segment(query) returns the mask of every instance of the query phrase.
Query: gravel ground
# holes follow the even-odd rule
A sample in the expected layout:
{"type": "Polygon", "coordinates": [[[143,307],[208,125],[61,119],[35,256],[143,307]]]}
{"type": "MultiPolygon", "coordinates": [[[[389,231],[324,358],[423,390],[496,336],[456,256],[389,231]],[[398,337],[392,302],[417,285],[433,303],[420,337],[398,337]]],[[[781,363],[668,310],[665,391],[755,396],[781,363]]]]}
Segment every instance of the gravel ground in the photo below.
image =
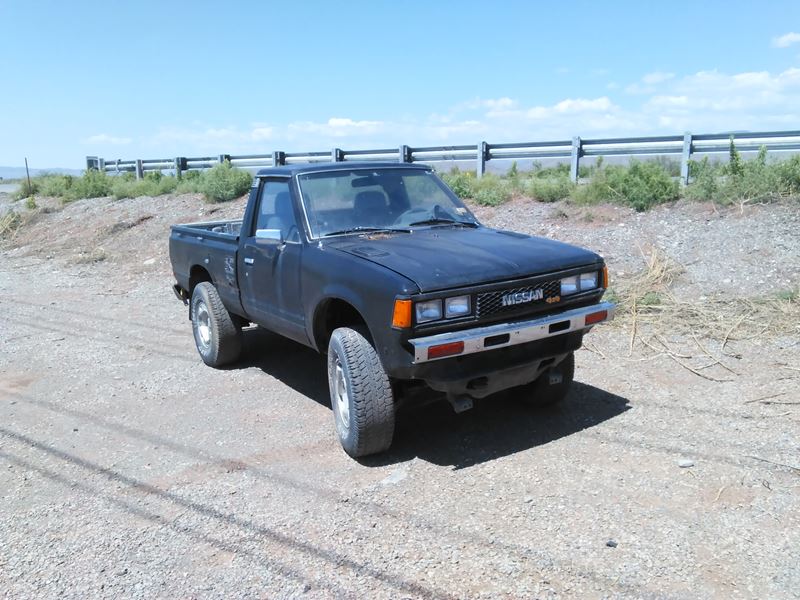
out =
{"type": "MultiPolygon", "coordinates": [[[[310,350],[258,330],[247,332],[242,363],[223,371],[204,367],[195,351],[185,309],[173,298],[166,242],[169,223],[239,215],[243,201],[211,207],[192,195],[171,198],[81,201],[33,219],[0,254],[0,594],[5,597],[534,598],[800,598],[800,349],[796,335],[731,342],[724,363],[702,371],[723,382],[700,378],[667,356],[629,353],[629,331],[619,324],[596,328],[577,357],[576,384],[563,406],[541,411],[525,410],[510,393],[480,401],[474,410],[457,416],[443,403],[401,412],[395,444],[389,454],[361,462],[350,460],[335,441],[323,360],[310,350]]],[[[613,276],[621,280],[642,268],[641,252],[657,246],[686,267],[673,289],[682,295],[766,296],[800,285],[800,240],[796,205],[749,206],[719,213],[705,205],[680,205],[638,214],[612,207],[579,208],[517,201],[501,208],[477,210],[485,223],[554,237],[596,249],[608,258],[613,276]]],[[[693,344],[677,335],[669,340],[689,352],[693,344]]]]}

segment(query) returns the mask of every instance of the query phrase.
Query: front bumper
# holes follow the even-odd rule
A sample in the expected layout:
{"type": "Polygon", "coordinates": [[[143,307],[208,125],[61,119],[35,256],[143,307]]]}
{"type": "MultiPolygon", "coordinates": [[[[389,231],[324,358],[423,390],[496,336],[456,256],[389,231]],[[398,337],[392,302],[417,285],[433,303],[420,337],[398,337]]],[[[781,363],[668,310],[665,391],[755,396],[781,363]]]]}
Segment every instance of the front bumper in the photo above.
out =
{"type": "Polygon", "coordinates": [[[463,343],[463,350],[456,354],[461,356],[494,350],[500,348],[522,344],[579,331],[586,331],[596,324],[613,319],[615,306],[612,302],[601,303],[525,321],[499,324],[460,331],[444,333],[425,337],[409,339],[414,351],[413,365],[454,357],[451,355],[438,357],[429,355],[430,349],[442,345],[463,343]],[[593,316],[594,320],[587,325],[587,316],[593,316]]]}

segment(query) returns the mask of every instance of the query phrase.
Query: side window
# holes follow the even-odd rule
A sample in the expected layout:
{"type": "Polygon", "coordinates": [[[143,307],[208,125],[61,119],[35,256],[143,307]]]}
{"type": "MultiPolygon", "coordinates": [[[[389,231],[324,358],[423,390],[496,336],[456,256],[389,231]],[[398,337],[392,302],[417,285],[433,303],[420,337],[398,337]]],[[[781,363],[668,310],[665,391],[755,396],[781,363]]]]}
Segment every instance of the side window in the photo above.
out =
{"type": "Polygon", "coordinates": [[[299,236],[290,194],[288,180],[268,180],[261,186],[255,229],[280,229],[283,235],[283,239],[291,241],[297,241],[299,236]]]}

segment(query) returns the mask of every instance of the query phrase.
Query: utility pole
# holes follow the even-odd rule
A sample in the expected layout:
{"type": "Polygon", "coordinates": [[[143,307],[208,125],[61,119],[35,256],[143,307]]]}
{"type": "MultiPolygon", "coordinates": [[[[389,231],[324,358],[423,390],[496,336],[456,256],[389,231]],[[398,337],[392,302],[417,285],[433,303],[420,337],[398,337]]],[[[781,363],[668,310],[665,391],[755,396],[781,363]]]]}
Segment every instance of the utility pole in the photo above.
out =
{"type": "Polygon", "coordinates": [[[28,187],[27,190],[30,195],[33,195],[33,192],[31,184],[29,171],[27,157],[25,157],[25,166],[26,170],[27,182],[28,187]]]}

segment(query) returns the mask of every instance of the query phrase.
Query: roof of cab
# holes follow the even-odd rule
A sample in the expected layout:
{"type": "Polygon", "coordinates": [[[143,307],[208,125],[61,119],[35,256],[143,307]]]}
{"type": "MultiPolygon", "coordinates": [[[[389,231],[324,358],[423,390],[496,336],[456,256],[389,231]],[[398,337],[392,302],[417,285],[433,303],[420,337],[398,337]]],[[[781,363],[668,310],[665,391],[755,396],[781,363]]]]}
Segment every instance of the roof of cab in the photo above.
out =
{"type": "Polygon", "coordinates": [[[280,176],[292,176],[298,174],[310,172],[381,168],[431,169],[428,165],[383,161],[346,161],[342,162],[306,163],[300,163],[260,169],[256,174],[257,177],[280,176]]]}

